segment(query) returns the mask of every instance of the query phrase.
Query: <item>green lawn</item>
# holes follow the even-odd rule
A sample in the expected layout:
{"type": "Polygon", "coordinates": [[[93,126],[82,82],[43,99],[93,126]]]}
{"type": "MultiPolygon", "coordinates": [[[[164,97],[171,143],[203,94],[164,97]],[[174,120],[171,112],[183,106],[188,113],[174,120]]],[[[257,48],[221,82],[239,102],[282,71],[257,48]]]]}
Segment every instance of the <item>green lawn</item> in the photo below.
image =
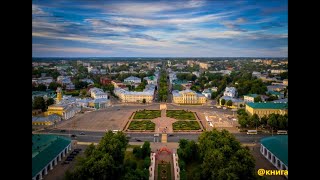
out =
{"type": "Polygon", "coordinates": [[[163,180],[171,180],[171,164],[158,164],[158,179],[163,180]]]}
{"type": "Polygon", "coordinates": [[[134,116],[133,119],[153,119],[159,117],[161,117],[161,111],[159,110],[143,110],[141,111],[137,111],[134,116]]]}
{"type": "Polygon", "coordinates": [[[188,112],[184,110],[167,110],[166,112],[166,116],[169,117],[174,118],[178,120],[196,120],[195,116],[194,116],[193,112],[188,112]]]}
{"type": "Polygon", "coordinates": [[[199,123],[196,121],[178,121],[174,123],[173,124],[173,130],[199,130],[200,128],[199,123]]]}
{"type": "Polygon", "coordinates": [[[155,130],[155,123],[154,123],[149,120],[143,120],[141,121],[132,121],[130,124],[128,129],[131,130],[155,130]]]}

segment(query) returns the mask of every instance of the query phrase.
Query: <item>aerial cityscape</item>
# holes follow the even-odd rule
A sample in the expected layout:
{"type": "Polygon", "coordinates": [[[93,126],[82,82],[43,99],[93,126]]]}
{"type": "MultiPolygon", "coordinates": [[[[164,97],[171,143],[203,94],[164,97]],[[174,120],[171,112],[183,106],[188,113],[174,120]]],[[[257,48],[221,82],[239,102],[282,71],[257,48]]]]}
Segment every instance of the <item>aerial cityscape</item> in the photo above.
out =
{"type": "Polygon", "coordinates": [[[288,44],[288,0],[270,1],[217,1],[201,0],[169,1],[44,1],[32,0],[32,170],[32,180],[124,179],[162,180],[217,179],[269,179],[282,180],[288,178],[288,60],[287,56],[288,44]]]}

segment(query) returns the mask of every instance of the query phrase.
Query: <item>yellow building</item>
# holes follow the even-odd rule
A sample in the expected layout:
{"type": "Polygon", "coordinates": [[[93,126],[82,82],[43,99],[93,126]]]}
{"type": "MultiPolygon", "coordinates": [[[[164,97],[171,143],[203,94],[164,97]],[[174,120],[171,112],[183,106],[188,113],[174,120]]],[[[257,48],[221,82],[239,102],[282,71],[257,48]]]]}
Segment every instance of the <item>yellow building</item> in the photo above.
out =
{"type": "Polygon", "coordinates": [[[132,102],[137,103],[135,102],[142,103],[144,98],[146,101],[146,103],[151,103],[153,99],[154,92],[151,90],[152,91],[135,92],[131,91],[127,91],[123,89],[119,88],[115,88],[114,92],[119,98],[122,102],[132,102]]]}
{"type": "Polygon", "coordinates": [[[64,119],[66,120],[71,118],[72,117],[78,112],[80,112],[81,109],[77,107],[72,107],[67,105],[59,104],[55,104],[48,106],[48,109],[46,113],[47,115],[56,114],[60,116],[64,119]]]}
{"type": "Polygon", "coordinates": [[[187,89],[189,90],[179,91],[172,91],[173,97],[173,102],[179,104],[202,104],[206,103],[207,99],[204,95],[196,93],[197,92],[187,89]]]}
{"type": "Polygon", "coordinates": [[[55,124],[57,122],[61,121],[61,117],[55,114],[51,114],[53,115],[45,116],[33,116],[32,119],[32,125],[42,125],[49,126],[55,124]]]}
{"type": "Polygon", "coordinates": [[[268,116],[268,115],[273,113],[276,114],[284,115],[288,113],[288,107],[287,103],[276,103],[268,102],[266,103],[247,103],[245,108],[246,112],[250,115],[257,114],[260,118],[264,116],[268,116]]]}
{"type": "Polygon", "coordinates": [[[211,66],[207,63],[204,63],[200,62],[199,65],[200,68],[205,69],[209,69],[207,68],[211,66]]]}

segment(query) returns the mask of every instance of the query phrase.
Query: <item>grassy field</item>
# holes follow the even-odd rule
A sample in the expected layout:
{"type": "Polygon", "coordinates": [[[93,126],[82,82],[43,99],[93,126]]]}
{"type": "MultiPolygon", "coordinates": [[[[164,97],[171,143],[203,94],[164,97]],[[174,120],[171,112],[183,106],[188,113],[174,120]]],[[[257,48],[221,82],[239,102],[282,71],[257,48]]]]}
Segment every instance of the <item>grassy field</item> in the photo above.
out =
{"type": "Polygon", "coordinates": [[[169,180],[173,179],[171,177],[171,165],[169,164],[158,164],[158,179],[163,180],[169,180]]]}
{"type": "Polygon", "coordinates": [[[199,123],[196,121],[176,121],[178,122],[174,122],[173,125],[173,130],[199,130],[200,128],[199,123]]]}
{"type": "Polygon", "coordinates": [[[149,120],[143,120],[141,121],[132,121],[129,126],[128,129],[131,130],[155,130],[155,123],[154,123],[149,120]]]}
{"type": "Polygon", "coordinates": [[[137,111],[134,116],[133,119],[153,119],[159,117],[161,117],[161,111],[159,110],[143,110],[141,111],[137,111]]]}
{"type": "Polygon", "coordinates": [[[196,120],[195,116],[194,116],[193,112],[188,112],[184,110],[167,110],[166,112],[166,116],[169,117],[174,118],[178,120],[196,120]]]}

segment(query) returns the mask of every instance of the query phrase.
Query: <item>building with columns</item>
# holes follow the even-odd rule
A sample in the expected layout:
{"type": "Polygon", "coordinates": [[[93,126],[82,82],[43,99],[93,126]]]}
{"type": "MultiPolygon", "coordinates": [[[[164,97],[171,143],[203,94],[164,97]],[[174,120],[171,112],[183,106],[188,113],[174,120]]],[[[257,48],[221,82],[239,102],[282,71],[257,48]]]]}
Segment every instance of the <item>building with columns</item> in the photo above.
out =
{"type": "Polygon", "coordinates": [[[69,151],[70,153],[71,149],[71,141],[69,138],[61,136],[46,134],[33,134],[32,137],[32,180],[39,180],[43,179],[44,176],[48,174],[48,172],[54,168],[62,158],[66,156],[69,151]]]}
{"type": "Polygon", "coordinates": [[[177,104],[202,104],[206,103],[207,99],[203,94],[196,93],[196,92],[189,89],[182,91],[178,91],[176,90],[172,91],[173,97],[173,102],[177,104]]]}
{"type": "MultiPolygon", "coordinates": [[[[288,135],[279,135],[275,136],[272,136],[261,139],[261,143],[260,150],[261,154],[271,163],[279,170],[288,170],[288,135]]],[[[287,178],[289,176],[285,175],[286,179],[287,178]]]]}

